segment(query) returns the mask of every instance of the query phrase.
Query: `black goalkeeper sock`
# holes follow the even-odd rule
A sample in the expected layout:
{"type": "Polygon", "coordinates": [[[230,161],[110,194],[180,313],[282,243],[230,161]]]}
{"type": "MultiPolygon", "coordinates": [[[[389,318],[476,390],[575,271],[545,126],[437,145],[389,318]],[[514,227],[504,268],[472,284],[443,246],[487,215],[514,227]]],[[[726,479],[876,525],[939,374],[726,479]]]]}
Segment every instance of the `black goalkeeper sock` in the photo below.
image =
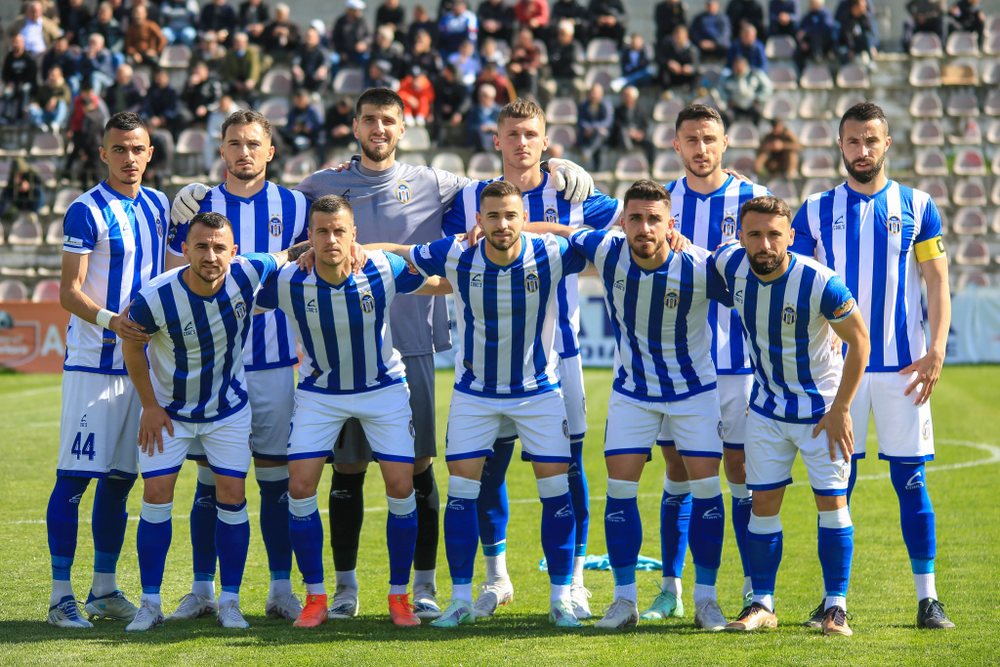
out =
{"type": "Polygon", "coordinates": [[[330,539],[333,555],[335,570],[342,572],[356,569],[359,546],[359,539],[364,517],[364,506],[363,487],[366,473],[348,474],[334,470],[329,499],[329,511],[330,539]]]}
{"type": "Polygon", "coordinates": [[[439,495],[432,464],[427,469],[413,477],[413,482],[417,506],[418,530],[414,561],[414,570],[432,570],[436,568],[436,564],[439,536],[439,495]]]}

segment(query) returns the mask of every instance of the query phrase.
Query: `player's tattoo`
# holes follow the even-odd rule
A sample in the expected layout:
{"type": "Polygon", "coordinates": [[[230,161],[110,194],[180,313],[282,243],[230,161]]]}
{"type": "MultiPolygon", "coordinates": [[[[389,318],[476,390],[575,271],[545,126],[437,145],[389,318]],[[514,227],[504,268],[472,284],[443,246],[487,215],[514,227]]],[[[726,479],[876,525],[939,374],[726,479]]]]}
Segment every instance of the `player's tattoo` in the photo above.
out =
{"type": "Polygon", "coordinates": [[[300,256],[312,247],[311,242],[307,240],[294,245],[287,249],[287,255],[288,261],[295,261],[300,256]]]}

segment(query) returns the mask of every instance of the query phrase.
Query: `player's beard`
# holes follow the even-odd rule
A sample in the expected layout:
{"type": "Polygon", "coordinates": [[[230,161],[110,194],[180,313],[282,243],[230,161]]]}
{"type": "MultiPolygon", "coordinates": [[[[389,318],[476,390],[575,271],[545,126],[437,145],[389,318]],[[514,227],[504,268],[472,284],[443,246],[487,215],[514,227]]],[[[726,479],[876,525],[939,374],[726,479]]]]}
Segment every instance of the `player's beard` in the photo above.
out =
{"type": "Polygon", "coordinates": [[[770,274],[777,270],[784,260],[786,256],[786,251],[782,251],[774,255],[770,255],[766,253],[759,253],[756,255],[748,256],[749,262],[754,273],[761,276],[770,274]],[[763,260],[757,259],[763,256],[763,260]]]}
{"type": "Polygon", "coordinates": [[[391,136],[386,138],[386,143],[379,145],[372,144],[370,137],[368,142],[362,142],[361,148],[364,155],[370,160],[376,162],[380,162],[389,158],[394,153],[397,144],[397,140],[391,136]]]}
{"type": "Polygon", "coordinates": [[[505,252],[511,248],[518,240],[518,235],[514,234],[510,235],[509,240],[506,238],[497,241],[492,234],[486,236],[487,242],[495,249],[502,252],[505,252]]]}
{"type": "Polygon", "coordinates": [[[633,245],[633,240],[629,240],[629,246],[632,252],[638,257],[642,259],[649,259],[656,256],[660,252],[666,242],[662,240],[658,243],[655,243],[655,238],[649,237],[637,237],[634,239],[635,245],[633,245]],[[641,242],[654,241],[654,244],[651,251],[647,253],[642,246],[637,247],[641,242]]]}
{"type": "Polygon", "coordinates": [[[845,167],[851,177],[860,183],[865,184],[869,183],[876,179],[882,171],[886,155],[883,153],[870,170],[864,171],[856,170],[842,153],[842,159],[845,167]]]}
{"type": "Polygon", "coordinates": [[[226,170],[237,179],[243,181],[249,181],[254,180],[260,176],[264,170],[263,166],[259,169],[255,166],[250,166],[241,168],[234,165],[234,169],[229,169],[228,165],[226,170]]]}
{"type": "Polygon", "coordinates": [[[207,267],[203,268],[201,264],[197,264],[191,263],[191,269],[198,278],[208,284],[212,284],[225,274],[225,268],[220,265],[216,265],[209,268],[207,267]],[[212,274],[205,273],[205,268],[212,272],[212,274]]]}
{"type": "Polygon", "coordinates": [[[705,156],[705,160],[709,163],[708,166],[702,167],[697,165],[693,159],[684,161],[685,169],[699,178],[703,178],[707,177],[713,173],[719,168],[721,161],[717,162],[713,162],[712,156],[705,156]]]}

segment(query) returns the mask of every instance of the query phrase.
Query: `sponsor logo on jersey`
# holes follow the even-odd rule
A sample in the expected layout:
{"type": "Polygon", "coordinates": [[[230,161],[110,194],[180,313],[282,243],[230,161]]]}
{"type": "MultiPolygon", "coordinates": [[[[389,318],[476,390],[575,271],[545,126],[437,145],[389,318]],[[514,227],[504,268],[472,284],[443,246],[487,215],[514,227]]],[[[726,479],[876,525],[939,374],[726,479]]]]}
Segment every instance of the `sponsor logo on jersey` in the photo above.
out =
{"type": "Polygon", "coordinates": [[[735,237],[737,226],[736,219],[734,211],[729,211],[724,214],[721,230],[723,237],[727,239],[735,237]]]}
{"type": "Polygon", "coordinates": [[[247,309],[246,305],[244,301],[240,300],[234,304],[234,311],[237,318],[242,319],[246,317],[247,313],[247,309]]]}
{"type": "Polygon", "coordinates": [[[270,235],[274,237],[279,237],[282,235],[283,225],[280,215],[274,214],[270,218],[268,227],[270,235]]]}
{"type": "Polygon", "coordinates": [[[899,234],[901,231],[902,223],[900,217],[894,214],[888,218],[887,224],[888,230],[891,234],[899,234]]]}
{"type": "Polygon", "coordinates": [[[625,291],[625,282],[622,278],[618,280],[617,279],[614,285],[614,288],[619,291],[625,291]]]}
{"type": "Polygon", "coordinates": [[[839,216],[833,224],[832,229],[835,231],[842,231],[846,229],[846,222],[844,216],[839,216]]]}
{"type": "Polygon", "coordinates": [[[675,290],[671,290],[665,293],[664,300],[664,306],[669,309],[674,309],[678,306],[679,302],[679,294],[675,290]]]}
{"type": "Polygon", "coordinates": [[[366,291],[362,295],[360,300],[362,311],[367,314],[372,313],[375,309],[375,300],[371,292],[366,291]]]}
{"type": "Polygon", "coordinates": [[[742,289],[740,289],[735,291],[734,298],[734,302],[738,304],[743,304],[744,300],[744,293],[742,289]]]}
{"type": "Polygon", "coordinates": [[[914,490],[925,487],[922,471],[918,471],[910,476],[905,485],[906,490],[914,490]]]}
{"type": "Polygon", "coordinates": [[[544,221],[548,223],[558,223],[558,213],[555,207],[550,206],[545,209],[544,214],[544,221]]]}
{"type": "Polygon", "coordinates": [[[189,321],[184,327],[182,332],[184,337],[196,335],[196,330],[193,321],[189,321]]]}
{"type": "Polygon", "coordinates": [[[478,273],[473,273],[470,279],[470,287],[482,287],[483,283],[482,274],[478,273]]]}
{"type": "Polygon", "coordinates": [[[782,322],[787,325],[793,325],[796,320],[796,312],[794,307],[790,304],[786,304],[782,312],[782,322]]]}
{"type": "Polygon", "coordinates": [[[309,299],[306,303],[305,307],[307,312],[312,313],[318,313],[318,307],[317,303],[315,299],[309,299]]]}
{"type": "Polygon", "coordinates": [[[87,413],[84,413],[81,418],[79,424],[81,429],[82,428],[88,428],[87,413]]]}
{"type": "Polygon", "coordinates": [[[536,292],[539,288],[539,279],[537,273],[531,272],[525,277],[525,289],[530,293],[536,292]]]}
{"type": "Polygon", "coordinates": [[[398,181],[395,194],[397,200],[402,204],[407,204],[411,199],[412,192],[411,187],[406,181],[398,181]]]}

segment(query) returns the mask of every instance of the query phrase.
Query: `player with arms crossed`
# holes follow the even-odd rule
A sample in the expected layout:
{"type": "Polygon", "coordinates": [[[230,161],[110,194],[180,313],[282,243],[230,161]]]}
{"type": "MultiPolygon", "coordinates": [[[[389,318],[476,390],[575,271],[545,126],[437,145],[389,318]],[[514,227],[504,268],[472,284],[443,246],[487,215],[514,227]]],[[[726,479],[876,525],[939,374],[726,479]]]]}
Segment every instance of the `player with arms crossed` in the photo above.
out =
{"type": "MultiPolygon", "coordinates": [[[[293,593],[290,578],[292,551],[287,528],[288,469],[286,462],[287,434],[293,406],[294,378],[293,366],[298,362],[294,334],[283,312],[268,312],[254,315],[243,352],[248,396],[252,415],[251,440],[255,474],[261,497],[260,528],[268,559],[271,586],[265,608],[267,617],[296,619],[302,606],[293,593]]],[[[305,239],[308,204],[303,194],[266,180],[266,166],[274,157],[270,122],[257,111],[243,110],[231,114],[222,124],[220,154],[226,165],[226,181],[208,191],[200,206],[200,212],[214,211],[225,216],[231,223],[240,254],[277,252],[305,239]]],[[[198,461],[198,481],[190,516],[194,579],[191,592],[185,596],[169,620],[197,618],[217,611],[214,584],[217,555],[215,547],[216,503],[215,479],[199,442],[192,443],[187,457],[198,461]]],[[[168,269],[186,264],[182,249],[189,229],[187,222],[174,226],[167,257],[168,269]]]]}
{"type": "MultiPolygon", "coordinates": [[[[561,198],[550,175],[540,168],[542,155],[548,146],[544,112],[531,100],[517,99],[500,110],[494,147],[501,152],[504,172],[500,179],[515,184],[523,192],[524,206],[530,221],[557,223],[577,230],[583,225],[596,229],[606,229],[617,220],[621,211],[619,201],[598,191],[580,203],[573,203],[561,198]]],[[[576,541],[571,595],[574,612],[579,619],[590,618],[589,593],[584,587],[583,572],[589,527],[589,495],[582,454],[583,442],[586,432],[586,409],[582,365],[578,340],[579,320],[577,275],[565,276],[557,285],[558,323],[555,344],[559,357],[558,371],[569,424],[572,455],[568,476],[576,521],[576,541]]],[[[480,534],[486,562],[486,580],[473,606],[476,617],[489,616],[513,599],[513,587],[506,568],[506,532],[509,515],[505,477],[513,452],[516,433],[509,421],[504,424],[483,471],[478,505],[480,534]]],[[[475,233],[481,192],[491,181],[480,181],[465,186],[444,218],[444,232],[448,234],[475,233]]]]}
{"type": "Polygon", "coordinates": [[[410,626],[421,624],[411,607],[407,590],[417,534],[416,500],[413,489],[414,434],[405,371],[399,352],[393,349],[388,310],[396,294],[441,294],[450,292],[449,284],[412,273],[400,257],[374,250],[358,274],[352,274],[351,250],[356,233],[350,202],[340,196],[327,195],[312,202],[308,233],[314,249],[315,265],[311,272],[289,264],[268,281],[258,298],[259,308],[281,308],[289,317],[304,351],[288,445],[290,481],[288,525],[295,553],[307,587],[307,602],[294,626],[317,627],[328,619],[322,557],[323,533],[316,492],[327,459],[347,418],[359,418],[385,480],[388,514],[386,530],[390,569],[389,613],[395,625],[410,626]]]}
{"type": "MultiPolygon", "coordinates": [[[[694,103],[683,109],[676,119],[674,149],[683,161],[685,176],[664,186],[671,195],[672,214],[677,230],[696,246],[713,251],[722,243],[735,239],[740,223],[740,206],[754,197],[769,194],[763,186],[746,182],[723,170],[722,162],[728,143],[723,120],[716,109],[694,103]]],[[[716,369],[722,420],[723,458],[727,480],[732,495],[731,520],[744,573],[743,595],[745,600],[750,591],[746,536],[750,512],[750,493],[745,484],[744,459],[745,425],[751,382],[749,358],[737,315],[732,309],[720,303],[709,305],[708,317],[712,333],[711,354],[716,369]]],[[[681,578],[692,518],[692,495],[685,467],[677,448],[697,447],[697,443],[678,443],[670,430],[670,420],[666,419],[657,440],[666,462],[660,521],[663,576],[660,593],[641,617],[646,620],[683,616],[681,578]]]]}
{"type": "Polygon", "coordinates": [[[219,624],[228,628],[249,628],[239,606],[239,592],[248,551],[250,532],[245,495],[245,478],[250,466],[251,409],[248,400],[243,362],[243,347],[252,323],[255,298],[263,281],[287,261],[288,252],[304,250],[304,244],[280,253],[238,256],[231,223],[218,212],[198,213],[190,222],[182,250],[190,265],[167,272],[141,290],[130,306],[129,316],[150,334],[148,358],[140,342],[130,341],[124,347],[125,362],[142,404],[138,441],[144,490],[136,543],[143,591],[141,607],[126,631],[146,631],[163,623],[160,589],[172,532],[171,515],[176,480],[191,444],[200,441],[215,477],[217,516],[215,539],[222,587],[217,616],[219,624]]]}
{"type": "MultiPolygon", "coordinates": [[[[390,89],[377,88],[364,91],[356,101],[353,129],[362,154],[345,169],[326,169],[316,172],[295,187],[311,200],[334,193],[352,201],[360,243],[395,242],[407,244],[427,243],[441,238],[442,218],[459,191],[471,181],[442,170],[396,162],[396,144],[405,134],[402,99],[390,89]]],[[[393,339],[405,366],[416,435],[415,444],[414,486],[417,500],[418,533],[414,564],[413,601],[419,617],[432,618],[441,613],[436,599],[435,574],[439,533],[439,497],[432,466],[436,450],[433,353],[450,348],[450,331],[445,301],[441,298],[413,297],[395,301],[392,307],[393,339]]],[[[356,419],[347,423],[335,448],[336,460],[329,501],[329,519],[337,586],[331,605],[331,618],[349,618],[358,614],[357,552],[364,513],[363,483],[372,452],[356,419]]],[[[557,188],[571,201],[581,201],[593,192],[593,180],[577,164],[554,160],[548,163],[557,188]]],[[[196,212],[205,186],[192,185],[182,190],[174,202],[172,217],[184,221],[196,212]]]]}
{"type": "Polygon", "coordinates": [[[97,478],[92,525],[95,553],[93,583],[84,609],[90,616],[131,621],[137,609],[118,589],[115,572],[127,525],[126,501],[137,474],[135,439],[139,426],[139,401],[123,363],[121,341],[132,340],[141,345],[149,336],[123,312],[141,287],[163,270],[167,228],[167,198],[160,192],[140,185],[153,151],[146,125],[135,113],[118,113],[107,122],[99,156],[108,166],[108,178],[75,199],[65,214],[60,303],[71,315],[62,383],[62,412],[56,481],[48,505],[46,521],[53,579],[48,622],[63,628],[89,628],[93,625],[81,616],[70,581],[77,540],[79,503],[92,478],[97,478]]]}
{"type": "Polygon", "coordinates": [[[846,600],[853,550],[853,526],[845,497],[853,448],[850,405],[859,386],[870,349],[867,328],[851,294],[838,275],[812,259],[786,252],[793,239],[790,209],[781,199],[767,196],[752,199],[741,207],[740,245],[730,244],[716,252],[714,266],[726,283],[747,336],[755,373],[746,428],[746,481],[753,494],[748,543],[753,591],[752,600],[726,629],[744,631],[777,627],[774,603],[775,581],[782,554],[782,528],[779,512],[797,452],[802,456],[818,510],[818,549],[826,593],[822,630],[824,634],[851,635],[846,616],[846,600]],[[833,348],[834,333],[848,345],[846,358],[833,348]]]}
{"type": "MultiPolygon", "coordinates": [[[[935,516],[928,492],[924,464],[935,456],[929,399],[939,378],[945,354],[951,314],[947,259],[941,238],[942,224],[936,205],[928,194],[888,179],[883,164],[892,141],[884,111],[873,103],[861,103],[847,110],[841,120],[838,143],[848,175],[846,182],[827,192],[812,195],[799,210],[793,225],[796,233],[793,250],[815,258],[840,274],[857,298],[860,310],[876,342],[858,393],[851,407],[857,451],[853,459],[848,494],[849,502],[857,472],[857,459],[865,456],[870,414],[874,416],[880,458],[889,461],[891,481],[899,500],[902,534],[909,554],[918,603],[917,624],[920,628],[945,629],[955,628],[937,598],[934,568],[936,549],[935,516]],[[920,279],[926,284],[931,338],[929,348],[925,340],[920,279]]],[[[815,625],[820,611],[818,607],[807,625],[815,625]]]]}

